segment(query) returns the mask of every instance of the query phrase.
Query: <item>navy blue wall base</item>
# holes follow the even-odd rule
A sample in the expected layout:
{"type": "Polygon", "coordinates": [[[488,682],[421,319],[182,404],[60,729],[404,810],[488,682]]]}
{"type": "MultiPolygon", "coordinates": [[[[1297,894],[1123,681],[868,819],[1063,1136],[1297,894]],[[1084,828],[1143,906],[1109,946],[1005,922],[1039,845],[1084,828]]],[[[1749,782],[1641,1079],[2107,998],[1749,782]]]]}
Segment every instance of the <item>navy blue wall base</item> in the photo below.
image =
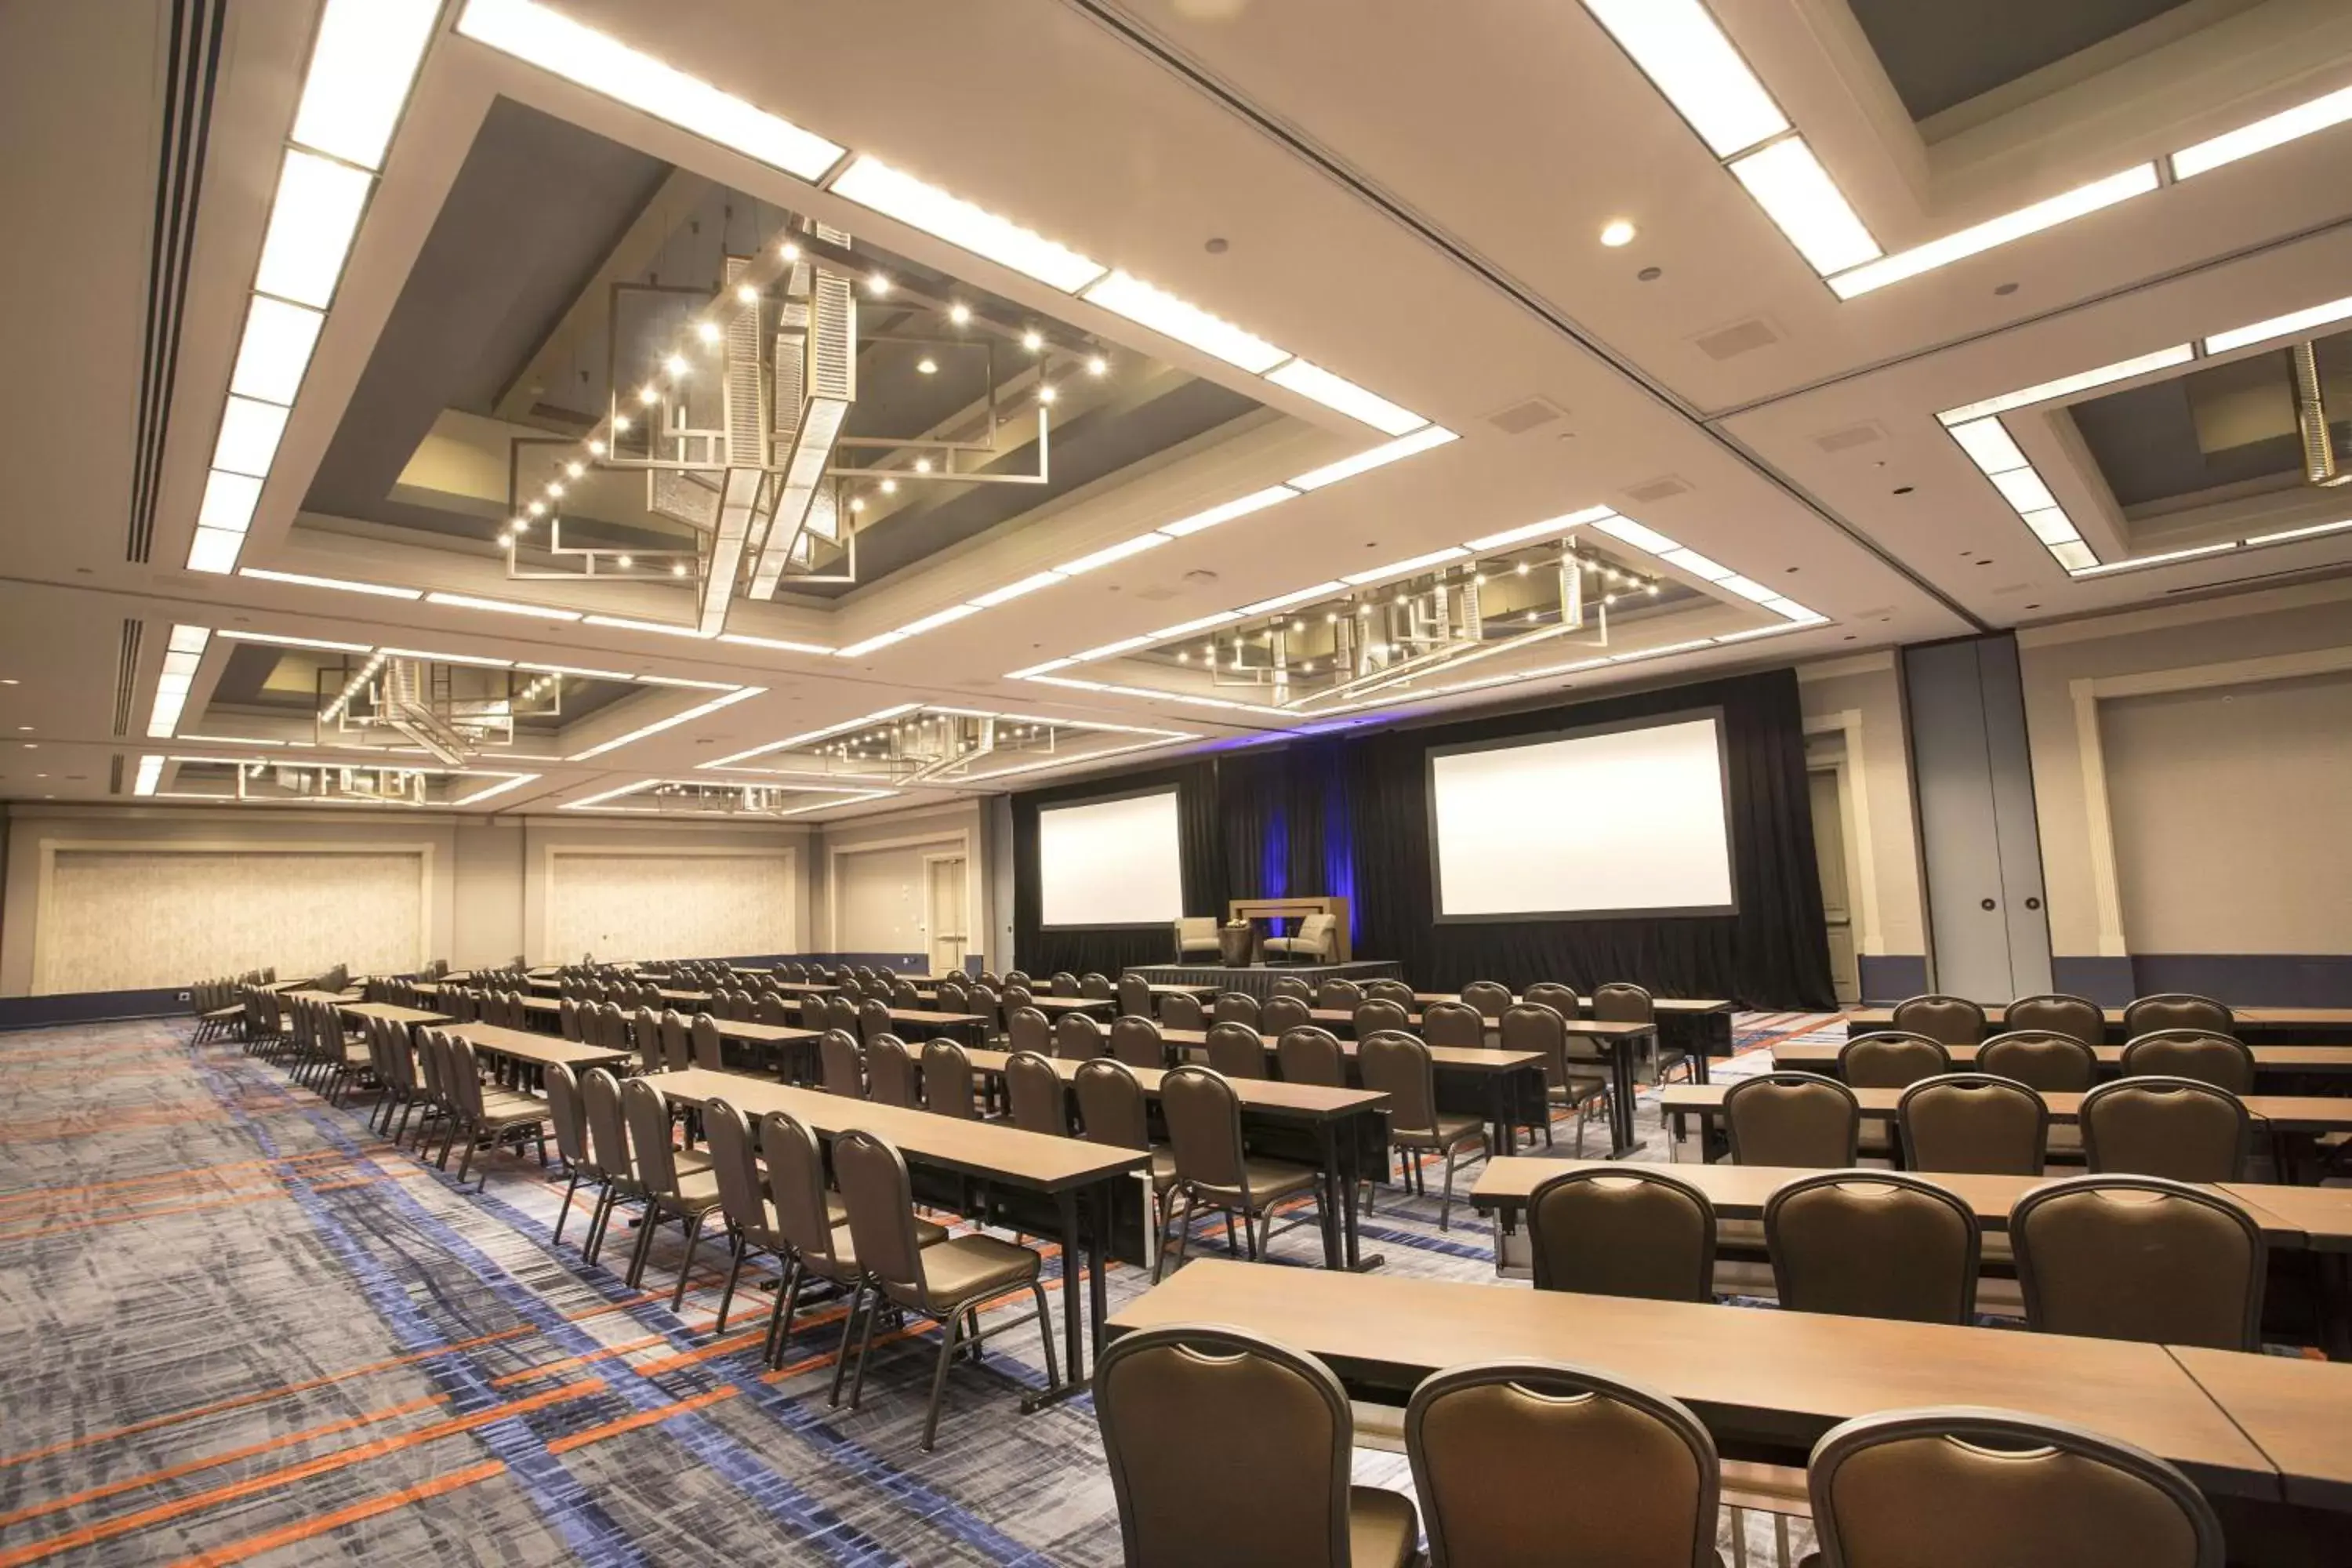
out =
{"type": "Polygon", "coordinates": [[[1894,1003],[1927,992],[1927,960],[1923,954],[1858,955],[1859,978],[1864,1001],[1870,1004],[1894,1003]]]}
{"type": "Polygon", "coordinates": [[[183,987],[160,988],[0,998],[0,1031],[119,1020],[188,1016],[188,992],[183,987]]]}
{"type": "Polygon", "coordinates": [[[2105,1007],[2123,1007],[2143,992],[2134,973],[2135,961],[2129,957],[2053,955],[2053,985],[2057,992],[2083,996],[2105,1007]]]}

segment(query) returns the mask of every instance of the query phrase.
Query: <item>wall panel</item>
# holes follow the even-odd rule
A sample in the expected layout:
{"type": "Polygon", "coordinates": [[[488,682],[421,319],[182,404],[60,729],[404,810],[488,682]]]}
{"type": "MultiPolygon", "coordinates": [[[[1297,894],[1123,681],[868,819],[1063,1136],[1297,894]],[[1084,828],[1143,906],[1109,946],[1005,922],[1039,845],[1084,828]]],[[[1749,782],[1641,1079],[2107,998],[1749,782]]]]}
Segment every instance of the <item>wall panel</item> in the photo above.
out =
{"type": "Polygon", "coordinates": [[[749,853],[663,849],[636,852],[563,848],[548,856],[547,957],[571,963],[589,952],[601,960],[679,956],[750,955],[796,951],[798,889],[793,852],[749,853]]]}

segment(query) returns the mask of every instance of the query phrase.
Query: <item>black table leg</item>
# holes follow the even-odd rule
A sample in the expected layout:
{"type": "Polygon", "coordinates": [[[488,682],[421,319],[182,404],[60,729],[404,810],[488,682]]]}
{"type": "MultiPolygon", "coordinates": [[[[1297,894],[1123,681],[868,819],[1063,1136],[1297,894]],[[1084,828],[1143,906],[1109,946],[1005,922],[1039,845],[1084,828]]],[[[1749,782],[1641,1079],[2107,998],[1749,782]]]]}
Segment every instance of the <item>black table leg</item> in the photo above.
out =
{"type": "Polygon", "coordinates": [[[1024,1397],[1021,1406],[1025,1415],[1066,1398],[1086,1387],[1084,1380],[1082,1313],[1079,1278],[1082,1256],[1079,1194],[1073,1188],[1055,1194],[1060,1223],[1060,1241],[1063,1258],[1064,1369],[1059,1384],[1024,1397]]]}
{"type": "Polygon", "coordinates": [[[1501,1072],[1490,1072],[1486,1075],[1489,1087],[1490,1148],[1506,1156],[1516,1154],[1516,1135],[1513,1121],[1515,1110],[1510,1086],[1510,1075],[1501,1072]]]}
{"type": "Polygon", "coordinates": [[[1607,1041],[1612,1083],[1611,1102],[1611,1159],[1622,1159],[1641,1146],[1633,1134],[1636,1089],[1633,1063],[1633,1037],[1617,1037],[1607,1041]]]}
{"type": "Polygon", "coordinates": [[[1362,1178],[1362,1143],[1359,1129],[1350,1122],[1342,1149],[1342,1183],[1341,1209],[1347,1268],[1353,1272],[1368,1272],[1384,1266],[1384,1257],[1376,1254],[1368,1259],[1360,1257],[1357,1189],[1362,1178]]]}
{"type": "Polygon", "coordinates": [[[1106,1340],[1108,1311],[1107,1269],[1109,1259],[1109,1232],[1114,1222],[1117,1177],[1097,1184],[1089,1195],[1088,1264],[1088,1298],[1092,1317],[1091,1340],[1094,1355],[1098,1363],[1106,1340]]]}
{"type": "Polygon", "coordinates": [[[1326,1119],[1318,1127],[1324,1188],[1318,1205],[1326,1268],[1337,1270],[1344,1267],[1339,1206],[1341,1173],[1336,1121],[1326,1119]]]}

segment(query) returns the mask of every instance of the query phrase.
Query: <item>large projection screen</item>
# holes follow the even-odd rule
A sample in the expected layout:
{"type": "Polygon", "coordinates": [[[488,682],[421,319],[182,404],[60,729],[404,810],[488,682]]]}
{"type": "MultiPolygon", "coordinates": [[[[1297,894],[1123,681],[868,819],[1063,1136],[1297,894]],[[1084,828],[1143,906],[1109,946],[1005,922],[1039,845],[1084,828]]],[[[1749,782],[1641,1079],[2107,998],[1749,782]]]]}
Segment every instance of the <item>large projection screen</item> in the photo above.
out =
{"type": "Polygon", "coordinates": [[[1720,710],[1434,750],[1428,753],[1428,786],[1437,919],[1447,921],[1729,914],[1737,911],[1731,869],[1727,783],[1720,710]]]}
{"type": "Polygon", "coordinates": [[[1040,809],[1041,926],[1047,929],[1168,925],[1183,913],[1177,791],[1169,788],[1040,809]]]}

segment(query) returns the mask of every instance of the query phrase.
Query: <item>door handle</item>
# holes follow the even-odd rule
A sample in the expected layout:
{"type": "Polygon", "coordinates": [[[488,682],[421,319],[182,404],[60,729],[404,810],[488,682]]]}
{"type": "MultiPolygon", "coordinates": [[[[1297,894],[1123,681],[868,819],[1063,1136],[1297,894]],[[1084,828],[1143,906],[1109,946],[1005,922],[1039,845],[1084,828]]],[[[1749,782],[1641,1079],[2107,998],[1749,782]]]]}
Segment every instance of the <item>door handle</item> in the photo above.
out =
{"type": "Polygon", "coordinates": [[[1996,901],[1993,898],[1988,897],[1981,900],[1980,907],[1987,911],[1990,911],[1996,909],[1997,905],[1996,901]]]}

